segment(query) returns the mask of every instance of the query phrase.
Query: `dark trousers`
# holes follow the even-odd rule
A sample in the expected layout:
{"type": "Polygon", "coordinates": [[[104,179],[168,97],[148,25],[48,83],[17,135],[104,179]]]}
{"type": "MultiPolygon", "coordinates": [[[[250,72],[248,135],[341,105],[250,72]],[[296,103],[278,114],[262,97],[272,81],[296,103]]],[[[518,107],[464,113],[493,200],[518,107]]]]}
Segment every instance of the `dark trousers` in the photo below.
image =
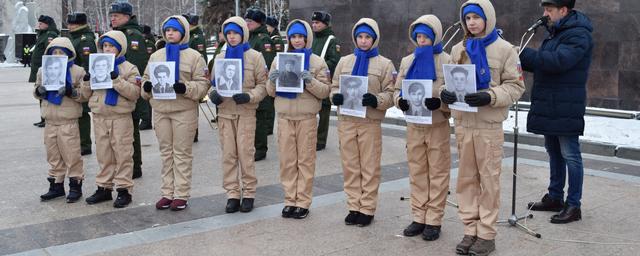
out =
{"type": "Polygon", "coordinates": [[[566,202],[569,206],[581,207],[581,198],[584,172],[580,149],[579,138],[577,135],[573,136],[555,136],[545,135],[545,147],[549,155],[550,173],[549,196],[554,199],[562,200],[564,197],[564,188],[568,172],[568,188],[566,202]]]}
{"type": "Polygon", "coordinates": [[[267,140],[269,129],[269,122],[273,123],[273,119],[270,119],[270,113],[274,111],[273,98],[267,95],[260,103],[256,111],[256,119],[255,142],[255,147],[257,156],[266,154],[268,150],[268,140],[267,140]]]}
{"type": "Polygon", "coordinates": [[[328,98],[322,100],[322,107],[319,113],[319,121],[317,133],[317,144],[322,145],[326,145],[327,138],[328,136],[331,106],[330,102],[328,98]]]}
{"type": "Polygon", "coordinates": [[[91,150],[92,144],[91,135],[90,137],[91,131],[91,118],[89,114],[89,110],[88,103],[83,103],[83,111],[82,115],[79,119],[79,127],[80,133],[81,149],[82,151],[89,150],[91,150]]]}

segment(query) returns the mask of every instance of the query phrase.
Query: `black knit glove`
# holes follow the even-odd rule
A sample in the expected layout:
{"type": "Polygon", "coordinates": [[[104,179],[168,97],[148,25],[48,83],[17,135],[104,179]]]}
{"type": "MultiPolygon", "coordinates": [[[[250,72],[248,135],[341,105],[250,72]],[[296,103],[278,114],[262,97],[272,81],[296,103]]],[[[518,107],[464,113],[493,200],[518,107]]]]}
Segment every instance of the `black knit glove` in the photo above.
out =
{"type": "Polygon", "coordinates": [[[489,93],[485,92],[478,92],[476,93],[467,94],[464,99],[466,103],[473,107],[477,107],[489,105],[491,101],[491,96],[489,93]]]}
{"type": "Polygon", "coordinates": [[[237,103],[235,104],[244,104],[249,102],[250,100],[250,95],[246,93],[240,93],[232,96],[233,100],[237,103]]]}
{"type": "Polygon", "coordinates": [[[111,80],[114,80],[118,78],[118,73],[117,75],[115,71],[111,71],[110,74],[111,80]]]}
{"type": "Polygon", "coordinates": [[[440,108],[441,104],[441,100],[438,98],[425,98],[424,103],[427,108],[428,109],[432,111],[440,108]]]}
{"type": "Polygon", "coordinates": [[[151,82],[149,81],[145,81],[145,83],[143,85],[143,90],[148,93],[151,92],[153,87],[151,82]]]}
{"type": "Polygon", "coordinates": [[[440,93],[440,100],[446,104],[452,104],[456,102],[457,98],[455,94],[455,93],[449,91],[445,89],[440,93]]]}
{"type": "Polygon", "coordinates": [[[86,73],[83,78],[83,81],[90,81],[90,73],[86,73]]]}
{"type": "Polygon", "coordinates": [[[402,98],[400,98],[398,102],[398,104],[399,108],[403,111],[408,111],[410,107],[407,100],[406,100],[402,98]]]}
{"type": "Polygon", "coordinates": [[[184,83],[176,82],[173,86],[174,90],[176,94],[182,94],[186,93],[186,85],[184,83]]]}
{"type": "Polygon", "coordinates": [[[370,93],[367,93],[363,95],[362,104],[362,106],[369,106],[373,108],[377,108],[378,105],[377,98],[376,96],[370,93]]]}
{"type": "Polygon", "coordinates": [[[337,93],[333,95],[331,100],[334,105],[337,106],[343,105],[344,101],[344,96],[342,94],[338,93],[337,93]]]}
{"type": "Polygon", "coordinates": [[[221,104],[223,101],[223,100],[222,96],[218,94],[216,90],[212,90],[209,94],[210,101],[214,104],[217,105],[221,104]]]}

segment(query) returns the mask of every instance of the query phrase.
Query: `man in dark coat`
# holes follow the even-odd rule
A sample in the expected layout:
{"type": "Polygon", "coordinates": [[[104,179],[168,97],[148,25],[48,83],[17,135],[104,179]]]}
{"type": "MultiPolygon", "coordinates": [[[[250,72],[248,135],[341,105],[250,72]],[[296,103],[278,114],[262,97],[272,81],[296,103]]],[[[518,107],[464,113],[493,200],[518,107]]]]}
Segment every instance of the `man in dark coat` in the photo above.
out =
{"type": "Polygon", "coordinates": [[[579,136],[583,135],[586,103],[586,84],[592,56],[593,43],[591,34],[593,29],[589,18],[582,13],[574,10],[575,0],[542,0],[541,4],[544,9],[544,15],[550,17],[547,26],[548,34],[538,50],[526,48],[520,56],[523,69],[534,73],[534,80],[531,97],[531,108],[527,119],[527,131],[544,135],[546,148],[550,159],[550,178],[549,193],[544,196],[540,202],[531,202],[528,207],[533,210],[561,212],[551,217],[551,223],[567,223],[581,219],[580,201],[582,193],[583,169],[579,140],[579,136]],[[564,202],[564,187],[568,171],[568,188],[566,202],[564,202]]]}

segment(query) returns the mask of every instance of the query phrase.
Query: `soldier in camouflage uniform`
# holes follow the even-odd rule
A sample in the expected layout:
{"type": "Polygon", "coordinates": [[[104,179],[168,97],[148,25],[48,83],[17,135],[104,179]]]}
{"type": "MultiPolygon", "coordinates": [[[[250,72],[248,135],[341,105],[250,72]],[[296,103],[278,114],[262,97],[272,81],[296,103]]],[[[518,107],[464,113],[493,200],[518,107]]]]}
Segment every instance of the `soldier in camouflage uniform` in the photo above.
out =
{"type": "MultiPolygon", "coordinates": [[[[128,47],[127,46],[126,59],[137,67],[140,74],[144,74],[149,57],[146,49],[145,40],[142,34],[142,29],[139,25],[136,16],[132,15],[132,4],[121,2],[116,2],[111,4],[109,13],[112,29],[121,31],[126,35],[128,47]]],[[[141,167],[142,163],[139,127],[141,118],[145,121],[141,124],[148,124],[149,130],[151,127],[151,115],[148,101],[141,98],[136,102],[136,108],[132,114],[134,126],[134,152],[133,157],[134,163],[133,178],[135,179],[142,176],[142,171],[141,167]],[[148,120],[145,120],[145,115],[147,115],[148,120]]]]}
{"type": "MultiPolygon", "coordinates": [[[[85,72],[89,73],[89,54],[97,52],[94,33],[92,32],[87,23],[87,17],[85,13],[79,12],[68,14],[67,21],[70,34],[70,38],[76,53],[75,64],[84,68],[85,72]]],[[[81,118],[79,120],[79,125],[81,144],[81,155],[92,154],[91,127],[91,118],[89,114],[90,110],[87,102],[82,103],[83,111],[81,118]]]]}
{"type": "MultiPolygon", "coordinates": [[[[340,47],[331,26],[331,15],[328,13],[320,11],[315,11],[312,16],[312,28],[314,32],[314,39],[312,47],[312,52],[324,59],[329,68],[331,75],[333,75],[337,64],[341,57],[340,52],[340,47]]],[[[316,151],[323,150],[326,146],[329,127],[329,121],[331,106],[329,98],[325,98],[322,102],[322,107],[319,113],[320,118],[318,126],[316,151]]]]}
{"type": "MultiPolygon", "coordinates": [[[[42,64],[42,57],[46,48],[51,41],[59,35],[55,22],[51,17],[45,15],[41,15],[38,19],[37,39],[31,57],[31,71],[30,76],[28,81],[32,83],[36,81],[37,73],[42,64]]],[[[33,123],[36,127],[43,127],[46,125],[42,116],[40,122],[33,123]]]]}
{"type": "MultiPolygon", "coordinates": [[[[266,17],[265,13],[257,9],[249,9],[244,17],[247,23],[250,33],[249,43],[254,50],[261,52],[265,60],[267,66],[264,68],[267,69],[271,66],[272,61],[276,55],[274,44],[269,35],[265,23],[266,17]]],[[[259,161],[265,159],[268,148],[267,146],[268,142],[267,140],[270,124],[273,125],[275,113],[274,106],[274,97],[266,96],[260,103],[257,109],[256,114],[255,148],[256,148],[255,161],[259,161]]]]}
{"type": "MultiPolygon", "coordinates": [[[[189,47],[197,51],[201,54],[207,64],[208,60],[206,50],[206,39],[203,32],[202,28],[199,24],[199,16],[195,14],[183,14],[182,16],[186,18],[190,25],[190,30],[189,47]]],[[[194,138],[194,142],[198,142],[199,129],[196,129],[196,133],[194,138]]]]}

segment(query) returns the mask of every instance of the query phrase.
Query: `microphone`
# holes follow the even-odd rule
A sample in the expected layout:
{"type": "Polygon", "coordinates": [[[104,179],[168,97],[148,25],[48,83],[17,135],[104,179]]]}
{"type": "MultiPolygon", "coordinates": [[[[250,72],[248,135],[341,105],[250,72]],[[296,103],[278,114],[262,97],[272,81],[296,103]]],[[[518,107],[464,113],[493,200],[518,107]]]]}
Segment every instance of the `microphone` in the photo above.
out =
{"type": "Polygon", "coordinates": [[[530,32],[537,29],[540,26],[544,25],[549,22],[549,18],[548,16],[544,16],[540,18],[529,28],[528,28],[527,32],[530,32]]]}

